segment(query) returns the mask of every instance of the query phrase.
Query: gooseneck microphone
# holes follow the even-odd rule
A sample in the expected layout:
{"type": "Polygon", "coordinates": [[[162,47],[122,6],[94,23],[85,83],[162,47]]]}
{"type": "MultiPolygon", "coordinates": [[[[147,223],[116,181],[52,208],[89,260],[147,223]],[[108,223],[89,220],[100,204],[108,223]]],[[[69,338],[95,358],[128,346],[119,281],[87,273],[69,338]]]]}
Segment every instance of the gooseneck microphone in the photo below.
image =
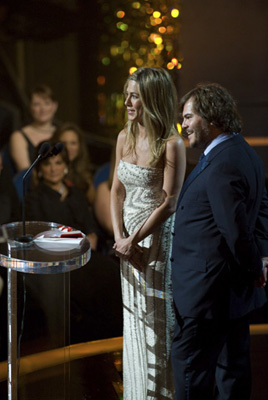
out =
{"type": "Polygon", "coordinates": [[[47,157],[55,156],[57,155],[63,150],[64,146],[62,142],[57,142],[59,143],[56,143],[52,149],[47,155],[47,157]]]}
{"type": "Polygon", "coordinates": [[[25,182],[27,177],[33,168],[39,161],[39,160],[45,156],[46,156],[50,149],[50,145],[48,142],[44,142],[41,146],[39,150],[37,158],[34,161],[24,174],[22,180],[22,190],[23,194],[22,201],[22,237],[18,238],[17,237],[17,241],[24,243],[27,243],[32,241],[32,237],[30,236],[26,236],[25,219],[25,196],[26,192],[25,187],[25,182]]]}
{"type": "Polygon", "coordinates": [[[18,238],[16,238],[16,241],[23,243],[28,243],[32,242],[33,238],[32,236],[28,235],[26,235],[25,218],[25,194],[26,196],[25,182],[27,177],[35,165],[43,158],[57,155],[58,154],[62,151],[64,146],[61,142],[57,143],[51,150],[51,148],[50,144],[48,142],[44,142],[41,146],[39,150],[37,158],[34,161],[25,173],[22,179],[22,190],[23,194],[22,201],[22,236],[18,238]]]}

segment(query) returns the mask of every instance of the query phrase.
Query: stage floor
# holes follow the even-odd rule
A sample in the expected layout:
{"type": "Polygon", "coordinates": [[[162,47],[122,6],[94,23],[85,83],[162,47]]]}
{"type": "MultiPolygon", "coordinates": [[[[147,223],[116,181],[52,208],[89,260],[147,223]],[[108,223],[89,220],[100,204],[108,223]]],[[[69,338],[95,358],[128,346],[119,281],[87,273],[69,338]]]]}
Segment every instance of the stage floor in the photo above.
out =
{"type": "MultiPolygon", "coordinates": [[[[20,377],[18,400],[92,400],[119,400],[123,399],[122,369],[122,351],[114,351],[112,352],[77,359],[70,362],[70,380],[66,385],[66,370],[60,365],[40,370],[20,377]],[[63,389],[65,382],[65,389],[63,389]]],[[[268,396],[267,366],[268,352],[268,333],[264,334],[253,334],[251,337],[251,348],[252,370],[253,384],[251,400],[267,400],[268,396]]],[[[7,399],[7,382],[3,380],[0,384],[0,399],[7,399]]]]}

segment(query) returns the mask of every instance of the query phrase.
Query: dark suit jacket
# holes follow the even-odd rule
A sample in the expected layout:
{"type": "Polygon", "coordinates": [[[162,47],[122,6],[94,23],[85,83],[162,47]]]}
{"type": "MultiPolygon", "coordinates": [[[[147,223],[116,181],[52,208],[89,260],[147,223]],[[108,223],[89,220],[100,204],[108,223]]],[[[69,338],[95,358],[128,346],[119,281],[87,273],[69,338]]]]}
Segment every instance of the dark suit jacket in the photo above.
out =
{"type": "Polygon", "coordinates": [[[84,193],[75,187],[69,187],[69,192],[64,201],[59,200],[61,196],[59,193],[42,182],[38,186],[29,192],[26,198],[26,219],[32,221],[47,221],[69,226],[80,230],[84,233],[87,234],[95,232],[94,222],[84,193]]]}
{"type": "Polygon", "coordinates": [[[210,318],[219,317],[239,317],[264,304],[265,300],[265,294],[264,289],[255,289],[252,282],[260,276],[262,269],[261,256],[268,256],[268,201],[265,192],[265,179],[263,166],[261,161],[254,151],[240,135],[233,135],[231,138],[221,143],[208,153],[206,166],[196,177],[185,190],[179,201],[175,221],[172,259],[172,271],[174,299],[177,310],[181,316],[210,318]]]}

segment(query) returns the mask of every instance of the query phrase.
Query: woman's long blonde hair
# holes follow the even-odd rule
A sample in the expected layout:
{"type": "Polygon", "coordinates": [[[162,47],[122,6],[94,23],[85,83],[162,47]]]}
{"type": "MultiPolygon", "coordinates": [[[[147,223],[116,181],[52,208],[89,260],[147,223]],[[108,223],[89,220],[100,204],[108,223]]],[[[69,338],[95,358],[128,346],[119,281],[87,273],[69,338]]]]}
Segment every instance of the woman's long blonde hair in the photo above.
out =
{"type": "MultiPolygon", "coordinates": [[[[165,150],[166,143],[171,136],[178,135],[177,124],[177,117],[178,109],[177,94],[175,86],[168,72],[161,68],[153,68],[145,67],[137,70],[127,78],[124,88],[125,93],[130,80],[137,81],[139,93],[143,108],[143,124],[148,135],[151,157],[148,164],[155,167],[161,159],[165,150]]],[[[128,146],[127,150],[130,154],[135,152],[136,136],[138,129],[138,125],[137,121],[128,121],[125,126],[127,133],[127,140],[128,146]]]]}

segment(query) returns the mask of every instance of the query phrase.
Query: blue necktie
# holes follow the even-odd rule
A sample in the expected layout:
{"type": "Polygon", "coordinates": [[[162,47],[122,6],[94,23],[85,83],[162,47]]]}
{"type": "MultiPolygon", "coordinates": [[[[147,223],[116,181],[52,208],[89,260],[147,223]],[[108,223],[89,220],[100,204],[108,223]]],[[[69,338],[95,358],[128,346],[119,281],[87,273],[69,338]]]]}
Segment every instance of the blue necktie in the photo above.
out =
{"type": "Polygon", "coordinates": [[[185,191],[198,174],[206,167],[207,163],[206,154],[205,156],[204,151],[200,156],[199,161],[195,167],[189,175],[184,183],[178,200],[178,205],[185,191]]]}
{"type": "Polygon", "coordinates": [[[195,176],[200,172],[202,171],[205,165],[206,161],[206,156],[203,151],[202,154],[201,154],[198,162],[194,170],[196,169],[197,171],[196,170],[196,174],[195,176]]]}

